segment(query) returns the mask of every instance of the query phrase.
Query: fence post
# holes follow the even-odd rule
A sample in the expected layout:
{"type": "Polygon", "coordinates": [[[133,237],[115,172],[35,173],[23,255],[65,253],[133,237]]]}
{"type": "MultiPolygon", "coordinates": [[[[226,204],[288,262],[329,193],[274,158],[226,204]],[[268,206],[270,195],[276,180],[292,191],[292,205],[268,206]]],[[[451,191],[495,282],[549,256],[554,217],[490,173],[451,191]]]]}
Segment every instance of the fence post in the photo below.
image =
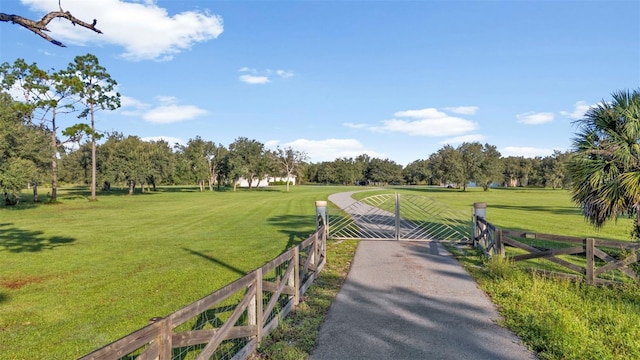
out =
{"type": "Polygon", "coordinates": [[[400,239],[400,197],[398,193],[396,191],[395,196],[395,239],[398,240],[400,239]]]}
{"type": "Polygon", "coordinates": [[[595,271],[594,252],[594,248],[595,242],[593,238],[586,238],[584,246],[585,246],[586,262],[586,280],[587,284],[592,285],[595,283],[595,277],[594,275],[595,271]]]}
{"type": "Polygon", "coordinates": [[[165,318],[156,323],[159,331],[159,335],[158,360],[171,360],[172,356],[172,342],[171,344],[172,336],[172,330],[168,318],[165,318]]]}
{"type": "Polygon", "coordinates": [[[293,302],[295,307],[299,304],[300,294],[300,279],[299,250],[299,246],[294,247],[293,263],[294,267],[293,272],[293,282],[292,286],[294,287],[295,291],[293,302]]]}
{"type": "Polygon", "coordinates": [[[263,317],[262,288],[262,268],[260,268],[255,271],[256,292],[250,302],[247,309],[248,325],[256,326],[256,338],[258,345],[260,344],[262,337],[263,317]]]}
{"type": "Polygon", "coordinates": [[[477,242],[476,238],[480,233],[480,229],[478,229],[478,225],[477,218],[480,217],[484,218],[486,221],[486,208],[487,204],[483,202],[474,203],[473,226],[472,246],[477,246],[477,242]]]}
{"type": "MultiPolygon", "coordinates": [[[[309,254],[310,259],[309,262],[310,265],[317,265],[317,263],[319,259],[318,259],[317,255],[318,249],[318,232],[315,232],[313,236],[313,240],[314,240],[311,248],[309,254]]],[[[317,266],[316,267],[314,271],[314,279],[318,277],[317,270],[317,266]]]]}
{"type": "Polygon", "coordinates": [[[503,239],[502,229],[497,228],[499,229],[496,229],[496,244],[495,244],[497,256],[498,255],[502,257],[505,257],[505,255],[503,239]]]}

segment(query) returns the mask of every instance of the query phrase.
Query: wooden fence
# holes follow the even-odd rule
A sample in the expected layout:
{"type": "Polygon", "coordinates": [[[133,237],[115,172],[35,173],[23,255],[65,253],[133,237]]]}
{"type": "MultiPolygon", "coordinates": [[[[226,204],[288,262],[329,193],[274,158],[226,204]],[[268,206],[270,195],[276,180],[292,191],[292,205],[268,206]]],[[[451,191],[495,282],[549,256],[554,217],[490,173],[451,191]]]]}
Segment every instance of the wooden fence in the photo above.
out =
{"type": "Polygon", "coordinates": [[[263,337],[276,328],[279,322],[299,303],[300,299],[324,267],[326,260],[326,237],[325,226],[321,226],[317,231],[299,245],[289,250],[246,276],[163,318],[156,319],[146,326],[81,358],[81,360],[98,359],[200,359],[244,359],[254,352],[263,337]]]}
{"type": "Polygon", "coordinates": [[[573,273],[554,272],[538,269],[531,270],[556,276],[574,279],[583,279],[589,284],[610,284],[619,282],[603,278],[604,274],[616,271],[629,277],[639,283],[640,278],[637,272],[629,266],[640,261],[640,243],[574,237],[499,229],[481,217],[476,217],[475,224],[474,244],[480,247],[487,256],[497,255],[506,257],[505,246],[511,246],[525,251],[527,253],[508,257],[514,261],[523,261],[533,259],[544,259],[571,271],[573,273]],[[573,258],[566,257],[558,258],[562,255],[573,255],[573,258]]]}

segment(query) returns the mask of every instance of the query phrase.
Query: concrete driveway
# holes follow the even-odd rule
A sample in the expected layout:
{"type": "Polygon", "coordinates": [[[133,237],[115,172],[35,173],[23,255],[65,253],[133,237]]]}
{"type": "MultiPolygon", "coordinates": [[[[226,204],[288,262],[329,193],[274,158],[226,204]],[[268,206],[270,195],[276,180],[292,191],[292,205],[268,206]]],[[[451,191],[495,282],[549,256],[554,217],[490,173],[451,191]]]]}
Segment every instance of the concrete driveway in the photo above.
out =
{"type": "Polygon", "coordinates": [[[331,307],[319,334],[317,347],[310,356],[310,360],[370,359],[536,359],[535,355],[522,345],[518,337],[496,323],[500,317],[495,306],[462,267],[444,247],[436,242],[361,241],[359,245],[347,279],[331,307]]]}

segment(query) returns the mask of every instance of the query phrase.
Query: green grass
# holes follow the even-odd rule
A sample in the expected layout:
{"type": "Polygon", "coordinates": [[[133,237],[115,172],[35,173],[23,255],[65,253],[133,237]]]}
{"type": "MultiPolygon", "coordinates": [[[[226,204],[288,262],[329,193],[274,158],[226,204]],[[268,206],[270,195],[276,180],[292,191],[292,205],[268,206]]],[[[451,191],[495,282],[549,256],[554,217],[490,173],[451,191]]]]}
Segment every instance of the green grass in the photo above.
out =
{"type": "Polygon", "coordinates": [[[490,295],[504,317],[503,324],[514,331],[540,358],[549,360],[572,359],[578,360],[587,359],[640,359],[640,288],[634,285],[626,285],[614,287],[599,287],[553,278],[548,278],[526,272],[516,268],[506,260],[496,257],[491,260],[485,260],[483,267],[478,267],[479,251],[468,250],[464,253],[454,251],[457,257],[476,280],[481,288],[490,295]]]}
{"type": "Polygon", "coordinates": [[[26,203],[14,208],[0,206],[0,347],[4,356],[14,359],[66,359],[80,356],[121,337],[147,324],[150,318],[166,315],[241,277],[306,238],[315,228],[315,200],[325,200],[329,194],[348,189],[335,187],[298,187],[288,193],[280,188],[254,191],[198,192],[189,188],[167,188],[155,193],[131,196],[118,192],[100,196],[97,202],[87,202],[85,189],[71,189],[61,194],[59,204],[34,206],[26,203]]]}

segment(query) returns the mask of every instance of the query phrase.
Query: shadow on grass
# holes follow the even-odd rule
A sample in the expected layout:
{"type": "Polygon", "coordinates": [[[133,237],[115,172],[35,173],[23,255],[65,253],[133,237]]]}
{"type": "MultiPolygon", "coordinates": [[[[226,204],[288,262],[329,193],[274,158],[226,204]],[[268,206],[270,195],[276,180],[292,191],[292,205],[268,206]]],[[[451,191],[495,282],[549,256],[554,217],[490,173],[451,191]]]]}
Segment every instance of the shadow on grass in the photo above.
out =
{"type": "Polygon", "coordinates": [[[182,249],[187,252],[193,255],[195,255],[203,258],[213,263],[224,267],[240,275],[246,275],[247,271],[234,267],[234,266],[203,253],[190,249],[183,247],[182,249]]]}
{"type": "Polygon", "coordinates": [[[279,232],[286,234],[288,236],[288,240],[287,244],[283,250],[283,252],[307,239],[313,232],[313,227],[315,224],[314,216],[294,215],[280,215],[268,219],[268,223],[279,228],[279,232]]]}
{"type": "Polygon", "coordinates": [[[11,223],[2,223],[0,226],[0,251],[6,251],[14,253],[31,252],[36,252],[44,250],[51,250],[57,247],[67,245],[75,241],[75,239],[68,237],[55,236],[49,237],[45,237],[43,231],[32,231],[20,229],[16,227],[11,223]]]}
{"type": "Polygon", "coordinates": [[[43,204],[46,204],[49,199],[48,194],[39,194],[39,201],[34,203],[33,198],[33,194],[29,191],[30,192],[25,192],[20,195],[20,200],[18,204],[12,205],[6,205],[4,197],[0,197],[0,207],[9,210],[25,210],[34,208],[39,206],[43,204]]]}

